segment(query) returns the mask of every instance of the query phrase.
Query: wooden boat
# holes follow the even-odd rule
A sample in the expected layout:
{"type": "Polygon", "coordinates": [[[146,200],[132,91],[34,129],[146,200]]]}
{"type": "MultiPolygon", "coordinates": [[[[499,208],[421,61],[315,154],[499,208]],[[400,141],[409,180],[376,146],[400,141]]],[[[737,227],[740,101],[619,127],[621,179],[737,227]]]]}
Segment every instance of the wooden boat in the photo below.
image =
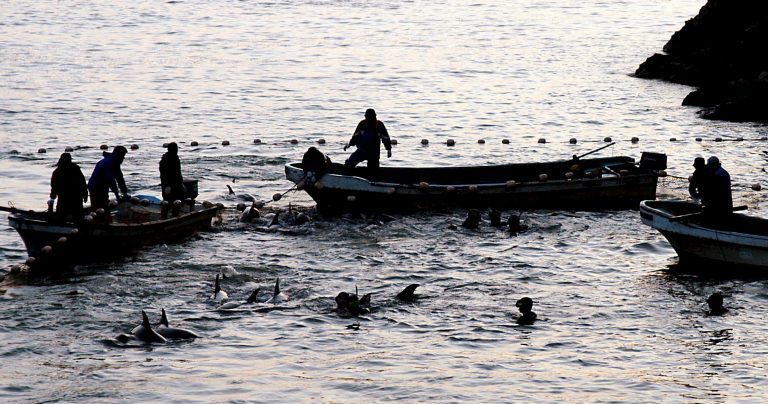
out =
{"type": "Polygon", "coordinates": [[[149,204],[145,206],[134,202],[121,202],[110,214],[110,219],[103,213],[101,218],[93,213],[90,219],[76,223],[60,220],[54,213],[28,211],[12,208],[1,208],[11,213],[8,218],[10,226],[17,230],[25,245],[31,262],[52,264],[58,266],[124,256],[143,246],[179,240],[201,230],[210,229],[213,217],[219,212],[220,206],[209,204],[205,206],[185,204],[175,213],[171,208],[165,214],[160,204],[149,204]]]}
{"type": "Polygon", "coordinates": [[[644,153],[637,165],[634,159],[626,156],[603,158],[573,159],[550,162],[460,167],[383,167],[373,170],[361,166],[347,171],[342,164],[330,164],[325,167],[325,174],[313,183],[305,181],[305,174],[302,163],[291,163],[284,166],[287,178],[309,194],[315,201],[321,213],[337,213],[345,211],[407,211],[453,207],[477,208],[492,207],[503,209],[513,208],[589,210],[637,208],[641,200],[655,198],[658,178],[666,167],[666,155],[657,153],[644,153]]]}
{"type": "Polygon", "coordinates": [[[678,254],[681,264],[692,263],[711,262],[733,266],[748,267],[764,269],[768,268],[768,219],[736,213],[729,214],[724,217],[712,218],[705,215],[698,203],[686,201],[642,201],[639,208],[642,222],[652,227],[662,233],[678,254]]]}

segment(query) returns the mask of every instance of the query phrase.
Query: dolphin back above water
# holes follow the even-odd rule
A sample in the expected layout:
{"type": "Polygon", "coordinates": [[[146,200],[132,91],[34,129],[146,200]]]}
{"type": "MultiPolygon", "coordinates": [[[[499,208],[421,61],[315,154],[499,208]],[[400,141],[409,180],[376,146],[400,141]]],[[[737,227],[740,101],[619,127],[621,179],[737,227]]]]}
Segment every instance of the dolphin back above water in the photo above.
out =
{"type": "Polygon", "coordinates": [[[278,304],[288,300],[288,296],[280,291],[279,280],[279,276],[276,281],[274,290],[273,295],[270,299],[265,302],[267,303],[274,304],[278,304]]]}
{"type": "Polygon", "coordinates": [[[200,336],[191,331],[185,329],[170,327],[164,307],[162,313],[160,324],[155,331],[163,337],[167,339],[191,339],[200,338],[200,336]]]}
{"type": "Polygon", "coordinates": [[[132,335],[137,339],[144,342],[150,342],[165,343],[167,342],[166,338],[156,332],[152,327],[149,321],[147,314],[142,309],[142,324],[136,327],[132,331],[132,335]]]}

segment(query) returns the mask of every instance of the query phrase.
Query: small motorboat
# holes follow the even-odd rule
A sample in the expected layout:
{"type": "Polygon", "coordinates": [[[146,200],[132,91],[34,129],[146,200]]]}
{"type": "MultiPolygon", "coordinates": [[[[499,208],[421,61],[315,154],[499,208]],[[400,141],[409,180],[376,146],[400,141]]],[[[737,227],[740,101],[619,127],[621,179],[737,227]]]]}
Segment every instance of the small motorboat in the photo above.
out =
{"type": "MultiPolygon", "coordinates": [[[[648,200],[641,202],[639,210],[642,222],[659,231],[669,242],[678,254],[681,264],[707,262],[763,269],[768,268],[768,219],[739,213],[730,213],[725,216],[713,217],[704,213],[700,204],[690,201],[668,200],[648,200]]],[[[733,210],[743,210],[747,207],[737,207],[733,210]]]]}

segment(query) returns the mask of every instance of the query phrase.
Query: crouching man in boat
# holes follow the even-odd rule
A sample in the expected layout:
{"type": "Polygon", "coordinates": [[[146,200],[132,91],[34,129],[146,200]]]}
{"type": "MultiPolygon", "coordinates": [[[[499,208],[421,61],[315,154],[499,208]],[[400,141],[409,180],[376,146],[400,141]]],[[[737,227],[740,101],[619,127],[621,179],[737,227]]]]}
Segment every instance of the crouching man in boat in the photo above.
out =
{"type": "Polygon", "coordinates": [[[729,214],[733,211],[733,207],[730,176],[728,172],[722,167],[718,158],[712,155],[707,161],[707,170],[709,171],[704,186],[705,191],[702,201],[705,213],[717,217],[721,217],[729,214]]]}
{"type": "Polygon", "coordinates": [[[304,173],[304,179],[297,184],[297,189],[303,189],[307,186],[314,186],[315,182],[321,178],[331,166],[331,159],[315,147],[309,147],[302,159],[302,165],[304,173]]]}
{"type": "Polygon", "coordinates": [[[126,148],[122,146],[116,146],[111,153],[104,152],[104,156],[96,165],[88,182],[88,188],[91,198],[91,206],[94,211],[99,208],[109,210],[109,190],[112,189],[117,201],[130,199],[121,169],[121,165],[127,152],[126,148]],[[119,193],[122,192],[122,199],[119,193]]]}
{"type": "Polygon", "coordinates": [[[60,158],[57,164],[57,168],[53,171],[51,179],[51,188],[49,204],[49,210],[52,210],[54,200],[58,199],[56,207],[56,213],[62,220],[67,220],[71,217],[73,221],[77,222],[83,218],[83,205],[88,199],[88,191],[83,173],[78,165],[72,162],[72,158],[70,153],[63,153],[60,158]]]}
{"type": "Polygon", "coordinates": [[[167,146],[168,151],[163,155],[159,164],[163,200],[171,202],[178,200],[184,200],[186,192],[183,183],[183,178],[181,172],[180,160],[178,156],[178,146],[175,142],[171,142],[167,146]]]}
{"type": "Polygon", "coordinates": [[[367,159],[367,167],[372,169],[379,168],[380,152],[380,143],[383,143],[387,153],[387,157],[390,158],[392,154],[391,149],[391,141],[383,122],[377,120],[375,111],[372,109],[367,109],[365,113],[365,119],[358,124],[348,144],[344,146],[345,152],[349,146],[356,146],[357,148],[345,162],[345,168],[351,169],[361,162],[367,159]]]}

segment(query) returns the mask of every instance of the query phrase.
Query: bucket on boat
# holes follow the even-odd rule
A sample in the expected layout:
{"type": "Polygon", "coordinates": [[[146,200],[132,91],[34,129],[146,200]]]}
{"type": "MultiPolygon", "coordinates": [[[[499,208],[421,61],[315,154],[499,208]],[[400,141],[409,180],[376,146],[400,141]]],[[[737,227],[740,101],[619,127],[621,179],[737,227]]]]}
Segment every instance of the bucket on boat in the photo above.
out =
{"type": "Polygon", "coordinates": [[[186,191],[184,197],[189,199],[194,199],[199,195],[198,192],[198,180],[186,180],[182,182],[184,186],[186,191]]]}

